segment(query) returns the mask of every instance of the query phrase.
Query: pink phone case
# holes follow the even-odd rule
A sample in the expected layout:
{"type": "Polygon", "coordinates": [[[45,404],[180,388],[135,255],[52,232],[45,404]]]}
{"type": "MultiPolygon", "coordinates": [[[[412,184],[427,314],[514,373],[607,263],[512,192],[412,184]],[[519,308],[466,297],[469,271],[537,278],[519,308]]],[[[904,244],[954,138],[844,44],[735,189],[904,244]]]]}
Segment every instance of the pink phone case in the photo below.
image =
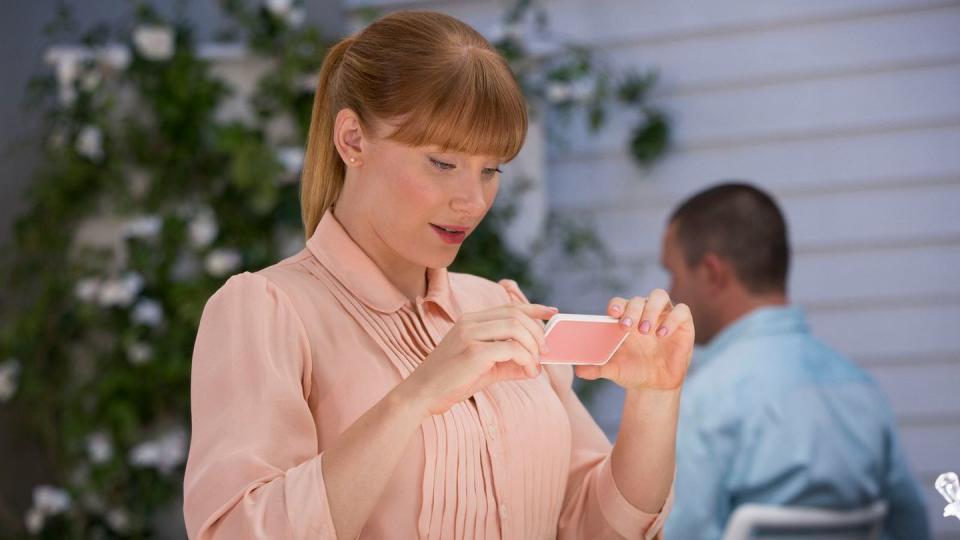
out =
{"type": "Polygon", "coordinates": [[[604,316],[558,314],[547,323],[545,338],[551,353],[541,356],[541,364],[603,365],[610,359],[629,333],[629,329],[620,326],[618,319],[604,316]]]}

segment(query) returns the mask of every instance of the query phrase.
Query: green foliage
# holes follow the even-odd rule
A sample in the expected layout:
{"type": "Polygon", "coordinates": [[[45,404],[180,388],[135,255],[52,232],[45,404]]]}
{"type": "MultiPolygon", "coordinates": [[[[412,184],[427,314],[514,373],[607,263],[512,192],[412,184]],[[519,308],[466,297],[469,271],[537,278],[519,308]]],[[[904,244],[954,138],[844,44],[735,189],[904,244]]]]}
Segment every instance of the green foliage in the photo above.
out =
{"type": "Polygon", "coordinates": [[[581,113],[590,131],[595,132],[602,128],[610,115],[609,110],[615,108],[618,115],[626,115],[635,119],[627,147],[636,164],[649,167],[663,156],[669,146],[671,133],[666,113],[650,103],[649,95],[657,80],[656,71],[617,73],[606,67],[589,48],[578,44],[560,42],[548,30],[547,4],[536,0],[518,0],[509,7],[490,40],[510,63],[524,91],[533,101],[535,114],[542,107],[561,119],[561,126],[549,125],[552,137],[562,139],[562,124],[568,122],[574,113],[581,113]]]}

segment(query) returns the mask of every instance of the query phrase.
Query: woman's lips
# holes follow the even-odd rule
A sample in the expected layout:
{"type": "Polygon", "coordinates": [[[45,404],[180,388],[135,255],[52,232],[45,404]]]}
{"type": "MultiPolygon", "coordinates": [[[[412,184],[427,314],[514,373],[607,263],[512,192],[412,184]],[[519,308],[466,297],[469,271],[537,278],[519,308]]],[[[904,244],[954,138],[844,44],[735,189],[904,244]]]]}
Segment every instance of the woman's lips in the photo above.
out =
{"type": "MultiPolygon", "coordinates": [[[[466,236],[466,228],[460,227],[455,228],[461,230],[449,230],[446,228],[441,226],[435,225],[431,223],[430,225],[433,229],[444,242],[450,244],[459,244],[463,242],[466,236]]],[[[455,229],[452,226],[451,229],[455,229]]]]}

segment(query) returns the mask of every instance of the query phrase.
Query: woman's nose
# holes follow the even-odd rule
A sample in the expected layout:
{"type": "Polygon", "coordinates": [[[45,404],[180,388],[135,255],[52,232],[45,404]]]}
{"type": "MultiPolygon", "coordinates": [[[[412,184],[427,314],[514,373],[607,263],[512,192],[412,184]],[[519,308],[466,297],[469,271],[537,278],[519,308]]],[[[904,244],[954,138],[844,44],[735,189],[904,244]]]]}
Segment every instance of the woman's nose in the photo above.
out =
{"type": "Polygon", "coordinates": [[[481,212],[485,209],[487,204],[482,187],[478,181],[463,182],[466,186],[455,195],[451,201],[451,208],[456,211],[475,215],[481,212]]]}

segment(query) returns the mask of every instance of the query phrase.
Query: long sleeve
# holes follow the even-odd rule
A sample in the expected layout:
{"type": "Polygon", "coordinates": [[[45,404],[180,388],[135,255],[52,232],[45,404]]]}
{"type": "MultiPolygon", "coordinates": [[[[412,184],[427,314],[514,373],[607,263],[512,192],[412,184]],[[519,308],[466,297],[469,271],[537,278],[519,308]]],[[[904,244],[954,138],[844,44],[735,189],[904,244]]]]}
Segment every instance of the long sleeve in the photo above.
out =
{"type": "MultiPolygon", "coordinates": [[[[616,485],[610,461],[612,446],[572,388],[574,374],[572,366],[550,365],[545,367],[553,387],[563,405],[569,419],[571,431],[571,445],[570,464],[562,508],[559,518],[557,537],[563,539],[596,538],[640,538],[649,539],[661,537],[662,526],[673,504],[673,488],[659,514],[648,514],[630,504],[616,485]]],[[[512,302],[530,303],[514,281],[501,280],[500,284],[505,288],[512,302]]]]}
{"type": "Polygon", "coordinates": [[[924,500],[918,486],[911,473],[895,432],[891,430],[889,434],[889,469],[886,476],[885,497],[889,504],[887,517],[884,526],[884,538],[895,539],[914,539],[923,540],[931,537],[924,500]]]}
{"type": "Polygon", "coordinates": [[[306,400],[310,390],[311,370],[310,348],[304,326],[284,292],[263,276],[246,272],[231,277],[204,305],[193,353],[191,381],[192,437],[184,481],[184,515],[189,538],[199,540],[250,538],[278,539],[335,538],[335,533],[326,495],[317,440],[317,429],[306,400]]]}
{"type": "Polygon", "coordinates": [[[731,511],[731,498],[725,487],[726,476],[738,443],[737,432],[739,428],[724,417],[712,416],[708,422],[698,410],[699,405],[687,389],[681,401],[681,412],[678,425],[675,490],[676,496],[672,510],[664,529],[666,538],[712,540],[717,540],[722,537],[727,517],[731,511]]]}
{"type": "Polygon", "coordinates": [[[570,468],[564,500],[558,526],[558,539],[596,538],[638,538],[649,539],[661,537],[660,532],[673,503],[673,487],[660,513],[654,514],[646,513],[632,506],[626,499],[615,483],[610,460],[612,446],[572,389],[573,366],[557,366],[545,366],[569,417],[571,429],[571,451],[570,468]]]}

